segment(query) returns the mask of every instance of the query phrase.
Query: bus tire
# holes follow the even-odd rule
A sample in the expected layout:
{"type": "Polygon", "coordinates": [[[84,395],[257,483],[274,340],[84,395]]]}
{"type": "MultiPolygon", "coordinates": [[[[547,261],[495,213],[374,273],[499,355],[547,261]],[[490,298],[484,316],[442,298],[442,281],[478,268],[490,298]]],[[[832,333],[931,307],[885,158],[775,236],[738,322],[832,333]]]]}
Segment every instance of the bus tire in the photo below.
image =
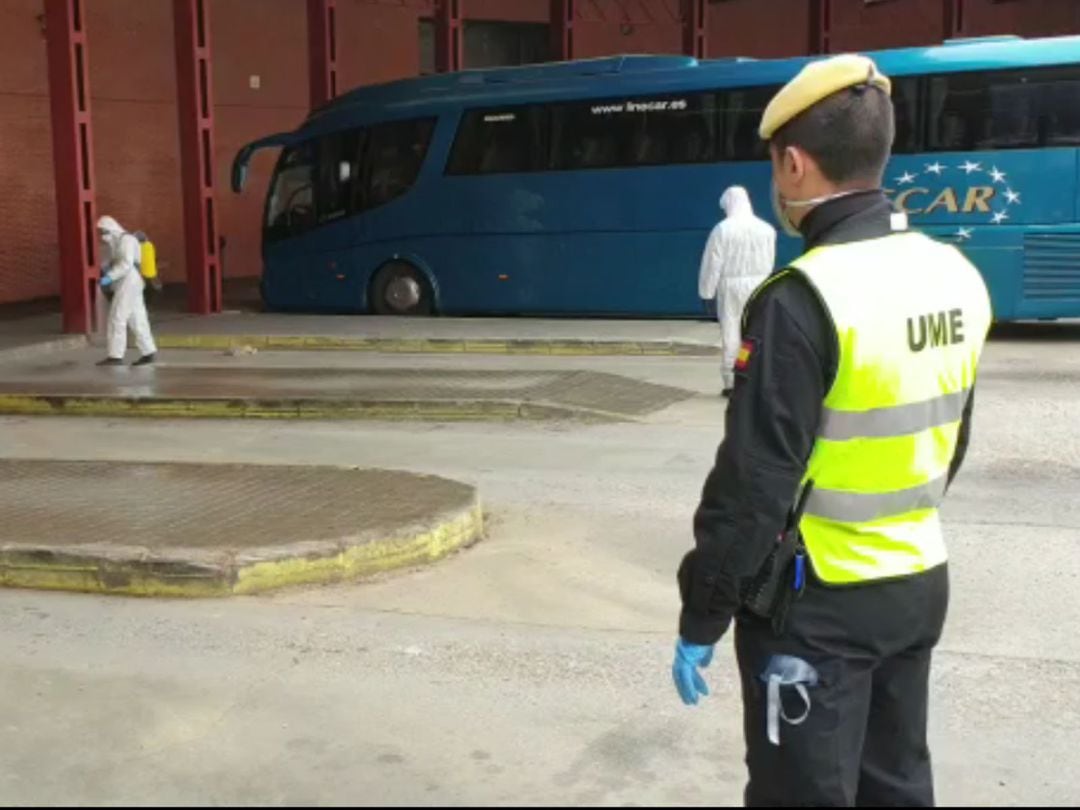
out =
{"type": "Polygon", "coordinates": [[[403,261],[393,261],[379,269],[372,282],[370,293],[370,309],[374,315],[420,316],[431,315],[434,311],[434,298],[431,286],[426,276],[411,263],[403,261]]]}

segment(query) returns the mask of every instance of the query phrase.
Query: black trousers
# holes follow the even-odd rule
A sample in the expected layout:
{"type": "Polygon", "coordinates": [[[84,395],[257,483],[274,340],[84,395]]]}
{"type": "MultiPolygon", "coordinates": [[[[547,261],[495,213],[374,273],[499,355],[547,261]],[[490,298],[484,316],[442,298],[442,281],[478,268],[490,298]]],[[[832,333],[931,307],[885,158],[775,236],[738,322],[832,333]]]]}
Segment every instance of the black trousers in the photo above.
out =
{"type": "MultiPolygon", "coordinates": [[[[778,638],[768,623],[747,615],[738,618],[735,642],[742,684],[749,779],[745,799],[748,806],[933,806],[934,794],[931,761],[926,738],[929,670],[932,652],[941,635],[948,604],[948,571],[943,566],[907,579],[848,588],[828,588],[811,577],[803,597],[792,606],[785,632],[778,638]],[[789,656],[803,660],[817,671],[817,685],[805,688],[812,705],[801,725],[779,720],[779,746],[770,742],[767,732],[769,690],[763,676],[774,656],[789,656]]],[[[788,719],[798,720],[805,710],[805,702],[794,685],[779,687],[780,702],[788,719]]]]}

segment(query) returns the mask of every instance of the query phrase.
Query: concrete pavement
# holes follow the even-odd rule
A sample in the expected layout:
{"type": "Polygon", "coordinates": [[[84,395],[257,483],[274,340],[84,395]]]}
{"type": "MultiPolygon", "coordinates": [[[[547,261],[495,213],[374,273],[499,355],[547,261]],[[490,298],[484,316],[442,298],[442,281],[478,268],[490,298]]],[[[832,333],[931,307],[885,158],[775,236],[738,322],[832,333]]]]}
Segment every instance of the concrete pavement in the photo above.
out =
{"type": "MultiPolygon", "coordinates": [[[[690,540],[689,521],[723,426],[714,360],[701,358],[487,358],[484,367],[546,368],[562,363],[702,392],[635,424],[376,424],[0,419],[0,457],[354,465],[438,474],[477,485],[491,514],[487,541],[433,569],[366,583],[296,590],[223,602],[144,602],[31,592],[0,592],[0,647],[0,795],[10,803],[60,802],[458,804],[474,803],[737,804],[743,779],[739,701],[727,642],[708,675],[715,695],[696,712],[682,709],[668,680],[677,605],[673,573],[690,540]]],[[[992,342],[979,382],[972,449],[943,513],[952,556],[953,606],[933,675],[931,736],[941,802],[952,805],[1071,805],[1080,801],[1071,769],[1080,733],[1080,645],[1073,618],[1080,614],[1076,552],[1080,526],[1080,356],[1072,342],[1022,339],[992,342]]],[[[258,363],[292,363],[292,358],[259,354],[258,363]]],[[[439,369],[451,360],[425,358],[439,369]]]]}

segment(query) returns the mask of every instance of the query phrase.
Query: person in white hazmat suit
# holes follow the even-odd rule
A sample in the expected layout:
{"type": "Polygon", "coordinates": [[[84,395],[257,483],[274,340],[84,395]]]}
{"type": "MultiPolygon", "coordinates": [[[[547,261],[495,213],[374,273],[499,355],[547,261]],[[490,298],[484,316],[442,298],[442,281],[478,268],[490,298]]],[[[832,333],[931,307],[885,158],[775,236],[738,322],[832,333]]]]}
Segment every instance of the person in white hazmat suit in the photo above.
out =
{"type": "Polygon", "coordinates": [[[750,198],[745,188],[733,185],[725,191],[720,200],[720,205],[726,216],[711,232],[704,251],[699,278],[699,295],[706,301],[715,300],[717,317],[722,328],[723,382],[724,395],[729,396],[734,385],[735,364],[741,341],[741,321],[744,308],[751,295],[773,270],[777,238],[775,229],[754,214],[750,198]]]}
{"type": "Polygon", "coordinates": [[[141,356],[133,365],[139,366],[151,364],[155,361],[157,349],[153,339],[144,298],[145,283],[139,270],[140,244],[134,235],[127,233],[111,216],[102,216],[96,225],[102,244],[102,290],[112,296],[107,322],[107,358],[97,365],[122,365],[127,348],[128,328],[132,331],[141,356]]]}

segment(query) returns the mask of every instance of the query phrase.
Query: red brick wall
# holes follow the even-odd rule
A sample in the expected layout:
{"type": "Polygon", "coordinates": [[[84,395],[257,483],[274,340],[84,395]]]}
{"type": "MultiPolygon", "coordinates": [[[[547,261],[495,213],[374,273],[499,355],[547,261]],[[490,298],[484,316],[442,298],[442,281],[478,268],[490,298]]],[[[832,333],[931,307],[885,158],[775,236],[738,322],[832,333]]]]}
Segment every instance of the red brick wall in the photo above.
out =
{"type": "Polygon", "coordinates": [[[383,82],[418,74],[420,67],[419,42],[419,19],[421,15],[430,16],[430,3],[414,2],[386,4],[369,0],[338,0],[337,9],[339,93],[360,85],[383,82]]]}
{"type": "Polygon", "coordinates": [[[806,53],[810,35],[810,3],[806,0],[771,0],[767,4],[758,0],[728,0],[709,6],[707,48],[712,57],[745,56],[764,58],[776,58],[800,55],[806,53]]]}
{"type": "Polygon", "coordinates": [[[41,0],[4,0],[0,5],[0,190],[0,303],[58,294],[58,254],[46,54],[46,43],[36,16],[42,12],[41,0]]]}
{"type": "Polygon", "coordinates": [[[1014,34],[1031,37],[1060,35],[1080,33],[1080,3],[1075,0],[1009,0],[1005,2],[998,0],[965,0],[965,8],[962,33],[966,36],[979,36],[999,34],[1014,34]]]}
{"type": "Polygon", "coordinates": [[[127,230],[145,230],[156,243],[163,280],[176,282],[184,278],[184,253],[174,51],[171,3],[140,0],[94,0],[83,3],[90,46],[90,79],[98,212],[114,216],[127,230]]]}
{"type": "Polygon", "coordinates": [[[680,53],[682,49],[682,29],[679,12],[679,0],[593,0],[586,2],[579,0],[574,30],[576,58],[586,58],[617,54],[680,53]]]}
{"type": "MultiPolygon", "coordinates": [[[[183,280],[184,260],[171,0],[83,0],[86,7],[99,211],[112,214],[129,227],[146,229],[157,240],[166,280],[183,280]]],[[[302,0],[207,0],[214,53],[215,132],[220,231],[228,240],[226,276],[253,275],[260,271],[259,238],[263,201],[275,154],[262,154],[254,160],[247,191],[239,198],[228,189],[229,166],[237,148],[255,137],[295,127],[307,112],[306,3],[302,0]]],[[[0,302],[53,295],[58,292],[56,231],[45,44],[38,19],[44,0],[0,0],[0,189],[0,302]]],[[[432,16],[432,0],[338,0],[339,90],[417,74],[419,66],[418,20],[432,16]]],[[[775,57],[805,53],[811,37],[809,0],[726,0],[708,4],[709,55],[775,57]]],[[[681,51],[680,0],[579,0],[575,32],[578,57],[634,52],[672,53],[681,51]]],[[[832,0],[832,51],[861,50],[940,41],[944,0],[888,0],[867,6],[863,0],[832,0]]],[[[1080,0],[965,0],[964,35],[972,36],[1011,32],[1029,36],[1080,33],[1080,0]]],[[[466,18],[543,23],[548,20],[550,0],[464,0],[466,18]]]]}
{"type": "Polygon", "coordinates": [[[261,272],[260,239],[264,200],[276,157],[276,149],[263,152],[254,157],[249,172],[247,188],[242,195],[233,194],[229,186],[231,164],[237,150],[246,143],[272,133],[295,129],[307,114],[309,95],[306,28],[306,4],[295,0],[260,0],[256,37],[247,0],[212,0],[209,6],[214,54],[213,69],[215,111],[216,167],[219,231],[226,238],[225,277],[253,276],[261,272]],[[256,77],[257,88],[252,87],[252,77],[256,77]]]}
{"type": "Polygon", "coordinates": [[[883,49],[941,42],[944,32],[944,9],[942,0],[885,0],[867,5],[865,0],[832,0],[832,19],[830,37],[830,51],[836,53],[851,51],[883,49]]]}

